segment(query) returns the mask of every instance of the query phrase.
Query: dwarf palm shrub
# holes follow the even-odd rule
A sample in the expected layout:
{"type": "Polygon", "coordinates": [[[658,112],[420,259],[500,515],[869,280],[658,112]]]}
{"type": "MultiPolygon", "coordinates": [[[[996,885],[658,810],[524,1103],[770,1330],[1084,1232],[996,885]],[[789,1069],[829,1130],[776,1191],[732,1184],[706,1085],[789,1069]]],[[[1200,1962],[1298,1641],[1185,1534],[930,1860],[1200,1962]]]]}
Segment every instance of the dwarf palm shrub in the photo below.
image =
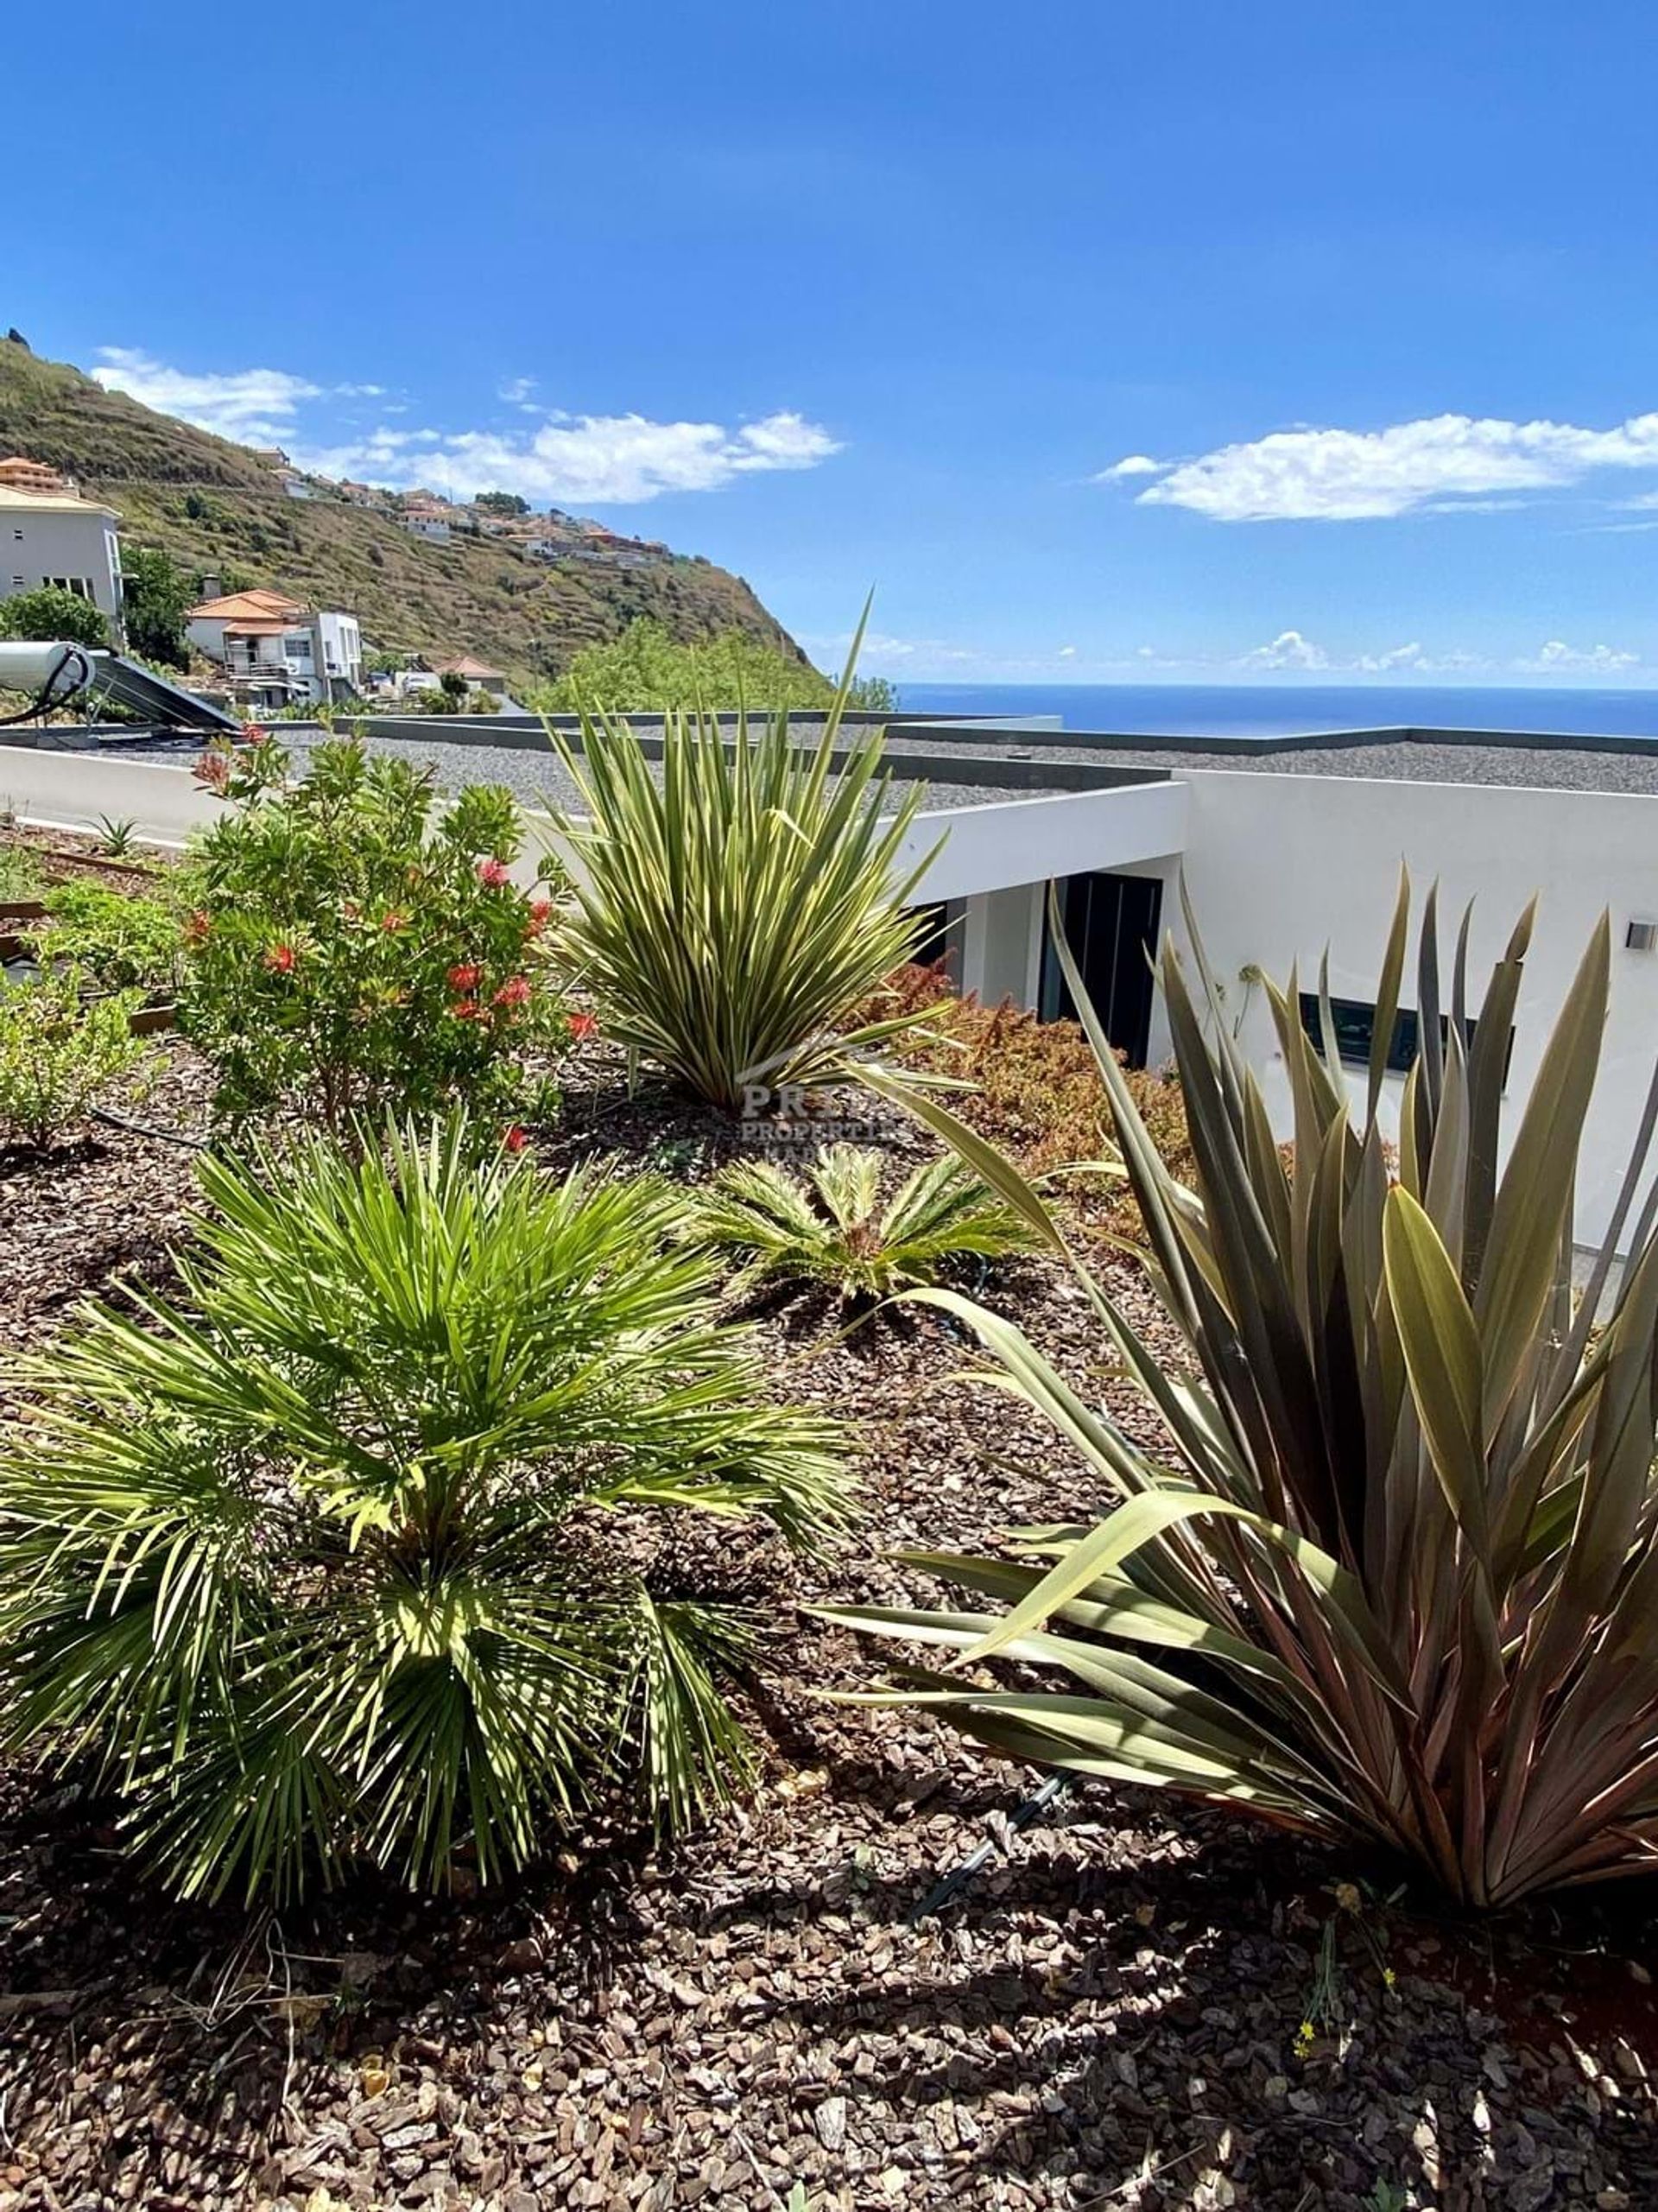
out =
{"type": "Polygon", "coordinates": [[[318,1138],[244,1169],[208,1158],[198,1252],[181,1258],[182,1304],[138,1297],[136,1319],[104,1306],[25,1374],[35,1403],[14,1423],[0,1466],[0,1649],[6,1735],[116,1792],[130,1840],[180,1893],[288,1896],[364,1860],[413,1886],[440,1886],[463,1846],[484,1879],[525,1861],[592,1788],[631,1774],[659,1823],[682,1823],[748,1771],[749,1752],[715,1677],[753,1638],[751,1617],[701,1596],[682,1565],[665,1588],[649,1572],[645,1523],[679,1512],[762,1516],[798,1546],[820,1541],[849,1515],[834,1429],[813,1416],[767,1404],[746,1334],[707,1318],[713,1265],[681,1239],[681,1201],[665,1184],[581,1171],[556,1184],[503,1157],[475,1167],[476,1137],[456,1118],[425,1137],[398,1131],[358,1162],[318,1138]]]}
{"type": "Polygon", "coordinates": [[[833,1283],[844,1297],[883,1297],[902,1284],[932,1283],[944,1261],[959,1257],[992,1258],[1029,1247],[1034,1239],[1023,1220],[955,1157],[937,1158],[911,1174],[888,1203],[881,1202],[883,1157],[879,1151],[838,1143],[825,1149],[801,1178],[769,1160],[737,1163],[721,1172],[701,1210],[702,1232],[714,1243],[749,1255],[753,1275],[833,1283]]]}
{"type": "Polygon", "coordinates": [[[579,751],[556,730],[549,732],[579,794],[583,814],[554,816],[576,864],[577,883],[562,941],[607,1033],[717,1106],[735,1109],[750,1092],[825,1080],[842,1071],[847,1051],[890,1036],[901,1024],[874,1021],[839,1032],[847,1011],[911,953],[918,926],[902,907],[926,865],[900,877],[899,859],[922,795],[914,789],[890,808],[878,732],[850,746],[842,734],[845,683],[813,740],[801,740],[783,712],[760,719],[742,712],[732,732],[700,707],[666,713],[660,781],[628,725],[604,713],[584,713],[579,751]]]}
{"type": "MultiPolygon", "coordinates": [[[[1522,918],[1472,1018],[1462,933],[1446,1010],[1430,898],[1421,934],[1416,993],[1421,1051],[1402,1088],[1395,1179],[1379,1118],[1408,940],[1403,893],[1377,996],[1371,1063],[1355,1121],[1326,992],[1319,1050],[1302,1029],[1295,980],[1269,994],[1294,1110],[1294,1153],[1280,1155],[1255,1077],[1171,952],[1161,967],[1197,1167],[1188,1190],[1161,1163],[1102,1036],[1094,1033],[1125,1164],[1147,1226],[1152,1281],[1187,1359],[1161,1362],[1105,1286],[1083,1276],[1108,1347],[1165,1424],[1167,1448],[1153,1452],[1076,1395],[1014,1328],[946,1292],[925,1293],[969,1323],[1095,1475],[1113,1505],[1096,1528],[1025,1531],[1007,1559],[927,1555],[917,1562],[1000,1609],[847,1614],[865,1628],[953,1654],[883,1695],[919,1700],[1005,1754],[1162,1786],[1319,1836],[1370,1839],[1407,1854],[1464,1902],[1497,1906],[1536,1890],[1658,1867],[1658,1508],[1652,1478],[1658,1382],[1658,1199],[1630,1218],[1658,1103],[1656,1086],[1604,1245],[1575,1308],[1570,1294],[1573,1186],[1608,998],[1609,928],[1596,929],[1544,1053],[1503,1167],[1498,1125],[1510,1031],[1532,927],[1522,918]],[[1060,1692],[990,1683],[978,1664],[999,1657],[1070,1676],[1060,1692]],[[1613,1251],[1628,1228],[1629,1260],[1610,1299],[1613,1251]]],[[[958,1132],[974,1163],[1040,1226],[1035,1196],[968,1131],[958,1132]]]]}

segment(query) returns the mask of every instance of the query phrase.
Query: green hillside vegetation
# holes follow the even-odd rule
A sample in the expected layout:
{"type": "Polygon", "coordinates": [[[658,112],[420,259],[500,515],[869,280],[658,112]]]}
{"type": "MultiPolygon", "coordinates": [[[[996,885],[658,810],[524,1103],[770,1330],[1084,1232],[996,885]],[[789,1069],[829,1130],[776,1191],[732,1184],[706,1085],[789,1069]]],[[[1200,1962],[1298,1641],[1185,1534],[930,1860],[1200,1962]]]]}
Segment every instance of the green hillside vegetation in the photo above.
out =
{"type": "Polygon", "coordinates": [[[630,570],[531,561],[490,539],[457,534],[446,546],[414,538],[392,517],[339,500],[290,498],[272,466],[250,450],[146,409],[68,366],[43,360],[16,342],[0,339],[0,453],[17,452],[55,466],[121,512],[123,542],[163,548],[191,579],[216,574],[228,589],[266,584],[312,603],[356,612],[373,647],[440,656],[470,653],[498,662],[516,683],[558,676],[581,649],[617,638],[642,617],[657,624],[671,640],[693,641],[737,631],[804,666],[804,656],[744,580],[702,560],[679,556],[630,570]]]}
{"type": "MultiPolygon", "coordinates": [[[[818,669],[763,638],[736,630],[689,643],[674,638],[660,622],[641,618],[615,641],[583,648],[557,681],[529,686],[524,702],[546,714],[598,710],[611,713],[644,712],[699,704],[712,711],[742,707],[782,709],[827,707],[835,695],[835,685],[818,669]]],[[[892,688],[883,679],[872,676],[854,681],[851,705],[880,713],[894,707],[892,688]]]]}

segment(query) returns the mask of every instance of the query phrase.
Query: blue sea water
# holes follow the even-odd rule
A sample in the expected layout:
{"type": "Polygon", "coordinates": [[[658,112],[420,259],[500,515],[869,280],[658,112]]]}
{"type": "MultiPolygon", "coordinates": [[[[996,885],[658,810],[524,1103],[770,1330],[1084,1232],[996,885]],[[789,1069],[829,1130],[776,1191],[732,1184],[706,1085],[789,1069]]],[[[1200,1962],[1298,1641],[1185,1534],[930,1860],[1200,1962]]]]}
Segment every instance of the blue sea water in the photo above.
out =
{"type": "Polygon", "coordinates": [[[1355,685],[1337,686],[1007,685],[902,683],[897,687],[897,704],[903,713],[1003,716],[1060,716],[1067,730],[1149,737],[1262,736],[1372,728],[1452,728],[1658,738],[1658,690],[1355,685]]]}

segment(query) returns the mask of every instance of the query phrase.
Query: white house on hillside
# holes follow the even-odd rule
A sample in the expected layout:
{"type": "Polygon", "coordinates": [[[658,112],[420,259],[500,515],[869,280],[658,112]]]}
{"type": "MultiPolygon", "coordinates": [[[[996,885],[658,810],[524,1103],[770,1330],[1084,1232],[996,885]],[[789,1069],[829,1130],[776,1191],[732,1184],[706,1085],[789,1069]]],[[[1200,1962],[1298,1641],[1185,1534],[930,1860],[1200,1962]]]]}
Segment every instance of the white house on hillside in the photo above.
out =
{"type": "Polygon", "coordinates": [[[66,490],[35,491],[0,485],[0,599],[48,585],[66,589],[95,604],[105,618],[113,642],[121,636],[122,574],[117,533],[118,516],[113,509],[66,490]]]}
{"type": "Polygon", "coordinates": [[[362,642],[357,617],[339,612],[309,610],[280,593],[256,588],[206,600],[189,610],[185,628],[191,644],[225,670],[238,703],[252,712],[272,712],[294,704],[317,704],[360,694],[362,687],[362,642]]]}

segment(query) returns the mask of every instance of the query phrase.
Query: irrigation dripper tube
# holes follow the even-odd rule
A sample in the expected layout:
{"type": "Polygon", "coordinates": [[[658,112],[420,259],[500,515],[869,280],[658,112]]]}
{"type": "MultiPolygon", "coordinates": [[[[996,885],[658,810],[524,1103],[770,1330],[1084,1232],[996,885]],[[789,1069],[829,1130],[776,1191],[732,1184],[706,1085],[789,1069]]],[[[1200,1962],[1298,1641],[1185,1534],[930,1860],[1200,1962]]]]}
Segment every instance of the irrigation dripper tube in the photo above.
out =
{"type": "MultiPolygon", "coordinates": [[[[993,1835],[942,1880],[908,1917],[907,1924],[910,1928],[939,1913],[990,1860],[1000,1845],[993,1835]]],[[[1006,1828],[1009,1834],[1019,1834],[1066,1792],[1075,1778],[1066,1770],[1054,1772],[1007,1820],[1006,1828]]]]}

